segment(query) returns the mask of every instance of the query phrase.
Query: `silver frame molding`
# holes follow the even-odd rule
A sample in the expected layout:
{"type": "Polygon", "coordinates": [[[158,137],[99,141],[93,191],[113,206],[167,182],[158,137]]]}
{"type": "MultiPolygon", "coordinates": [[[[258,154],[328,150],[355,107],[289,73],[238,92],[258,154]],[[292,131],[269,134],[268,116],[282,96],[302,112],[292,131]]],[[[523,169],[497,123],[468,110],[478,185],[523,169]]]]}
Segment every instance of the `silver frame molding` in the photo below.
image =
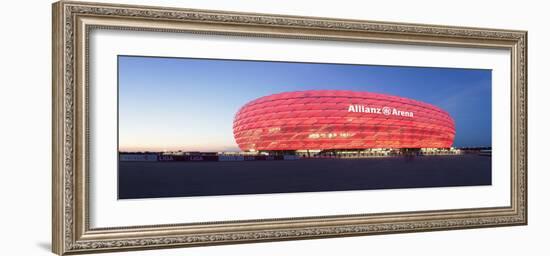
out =
{"type": "Polygon", "coordinates": [[[60,255],[93,252],[209,245],[350,236],[519,225],[527,225],[527,31],[521,31],[353,20],[200,10],[60,1],[53,4],[53,58],[52,62],[53,128],[52,190],[53,204],[52,251],[60,255]],[[348,215],[334,216],[311,216],[300,218],[268,219],[203,223],[192,223],[95,229],[89,226],[88,161],[88,48],[89,32],[95,29],[106,29],[234,35],[253,37],[297,38],[312,40],[328,40],[484,48],[507,49],[511,51],[511,182],[511,206],[503,207],[348,215]]]}

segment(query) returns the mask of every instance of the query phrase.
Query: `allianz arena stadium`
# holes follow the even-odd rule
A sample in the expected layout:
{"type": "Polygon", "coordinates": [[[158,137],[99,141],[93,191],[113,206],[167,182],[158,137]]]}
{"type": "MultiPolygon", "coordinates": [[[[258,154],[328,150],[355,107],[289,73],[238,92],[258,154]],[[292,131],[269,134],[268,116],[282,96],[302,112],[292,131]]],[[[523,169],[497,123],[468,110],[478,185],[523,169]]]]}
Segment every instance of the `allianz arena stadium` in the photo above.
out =
{"type": "Polygon", "coordinates": [[[241,150],[266,152],[311,150],[324,151],[377,149],[394,149],[398,150],[436,148],[448,148],[452,146],[455,135],[454,121],[447,112],[435,106],[412,99],[376,93],[340,90],[312,90],[280,93],[259,98],[246,104],[237,112],[233,124],[233,131],[236,142],[241,150]]]}

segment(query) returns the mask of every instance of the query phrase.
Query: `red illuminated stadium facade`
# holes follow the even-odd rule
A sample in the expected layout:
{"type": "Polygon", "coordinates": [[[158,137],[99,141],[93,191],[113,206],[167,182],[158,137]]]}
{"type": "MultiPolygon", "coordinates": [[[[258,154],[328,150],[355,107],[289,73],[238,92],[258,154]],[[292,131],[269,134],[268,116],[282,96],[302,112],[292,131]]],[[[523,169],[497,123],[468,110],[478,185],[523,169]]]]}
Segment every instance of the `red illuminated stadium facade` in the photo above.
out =
{"type": "Polygon", "coordinates": [[[448,113],[432,105],[415,100],[389,95],[366,92],[335,90],[314,90],[280,93],[259,98],[244,105],[236,114],[233,125],[234,137],[241,150],[256,152],[283,152],[311,150],[330,152],[349,150],[387,149],[400,150],[436,148],[451,148],[455,135],[455,125],[448,113]]]}

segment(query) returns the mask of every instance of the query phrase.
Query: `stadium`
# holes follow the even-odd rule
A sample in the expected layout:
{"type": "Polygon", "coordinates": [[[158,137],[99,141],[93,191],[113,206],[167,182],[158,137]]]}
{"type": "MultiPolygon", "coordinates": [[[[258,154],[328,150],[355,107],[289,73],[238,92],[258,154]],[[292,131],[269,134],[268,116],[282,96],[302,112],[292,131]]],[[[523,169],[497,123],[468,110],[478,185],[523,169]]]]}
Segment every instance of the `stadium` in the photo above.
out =
{"type": "Polygon", "coordinates": [[[342,90],[311,90],[307,91],[285,92],[262,97],[245,104],[236,114],[233,123],[234,138],[240,149],[246,152],[255,152],[273,155],[284,154],[293,154],[307,156],[351,154],[362,155],[380,152],[395,154],[402,154],[408,152],[451,152],[455,134],[455,126],[454,121],[447,112],[433,105],[411,99],[384,94],[342,90]]]}

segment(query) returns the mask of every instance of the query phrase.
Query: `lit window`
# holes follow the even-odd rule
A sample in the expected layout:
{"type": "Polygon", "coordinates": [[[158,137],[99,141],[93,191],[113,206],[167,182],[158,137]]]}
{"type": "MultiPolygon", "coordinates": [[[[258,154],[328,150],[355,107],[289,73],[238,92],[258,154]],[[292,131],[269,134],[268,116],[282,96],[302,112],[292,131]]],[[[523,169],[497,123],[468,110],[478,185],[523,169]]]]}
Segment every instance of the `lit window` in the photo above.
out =
{"type": "Polygon", "coordinates": [[[321,136],[317,133],[312,133],[314,134],[311,134],[307,137],[311,139],[316,139],[320,137],[321,136]]]}

